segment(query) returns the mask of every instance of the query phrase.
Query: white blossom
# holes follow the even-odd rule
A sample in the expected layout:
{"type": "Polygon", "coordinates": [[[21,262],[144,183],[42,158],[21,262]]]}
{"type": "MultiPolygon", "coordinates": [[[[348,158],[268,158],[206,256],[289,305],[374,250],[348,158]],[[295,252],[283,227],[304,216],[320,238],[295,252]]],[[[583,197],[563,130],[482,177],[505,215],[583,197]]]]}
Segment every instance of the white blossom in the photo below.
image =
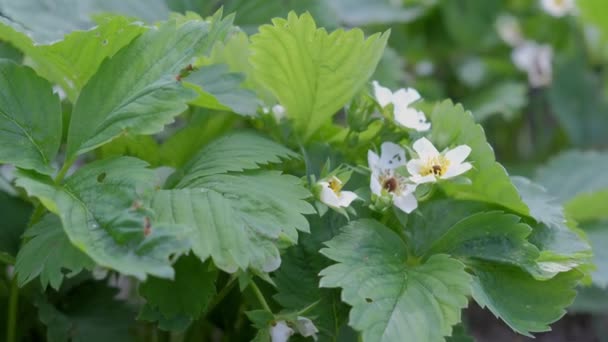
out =
{"type": "Polygon", "coordinates": [[[384,108],[391,104],[393,105],[393,118],[399,125],[419,131],[426,131],[430,128],[431,124],[427,122],[424,113],[410,106],[421,98],[420,94],[415,89],[409,88],[403,88],[398,90],[394,93],[389,89],[380,85],[377,81],[373,81],[374,95],[379,105],[384,108]]]}
{"type": "Polygon", "coordinates": [[[553,50],[551,46],[547,45],[541,45],[532,41],[526,41],[514,49],[511,57],[516,67],[521,70],[527,72],[529,82],[532,87],[541,87],[549,85],[552,80],[552,70],[553,50]]]}
{"type": "Polygon", "coordinates": [[[418,158],[410,160],[407,164],[407,169],[411,175],[410,180],[415,183],[419,184],[433,182],[439,179],[447,179],[455,177],[464,173],[471,169],[472,165],[468,162],[464,162],[471,152],[471,148],[466,145],[461,145],[440,153],[428,139],[424,138],[419,138],[413,145],[414,151],[418,154],[418,158]]]}
{"type": "Polygon", "coordinates": [[[552,16],[557,17],[561,17],[566,15],[574,11],[575,7],[575,0],[540,0],[541,8],[546,12],[552,16]]]}
{"type": "Polygon", "coordinates": [[[299,334],[303,336],[304,337],[312,337],[316,342],[317,338],[317,335],[316,335],[319,331],[312,321],[306,317],[298,316],[297,319],[296,324],[296,328],[299,334]]]}
{"type": "Polygon", "coordinates": [[[273,324],[270,328],[271,342],[285,342],[294,334],[294,330],[287,325],[285,321],[278,321],[273,324]]]}
{"type": "Polygon", "coordinates": [[[370,187],[373,194],[380,196],[387,194],[391,196],[394,205],[406,213],[410,213],[417,208],[417,201],[414,192],[416,188],[416,184],[412,183],[404,176],[398,173],[396,169],[406,165],[405,151],[398,145],[390,142],[386,142],[381,145],[381,155],[379,156],[372,151],[368,151],[368,163],[371,170],[371,174],[370,187]]]}
{"type": "Polygon", "coordinates": [[[496,29],[498,34],[503,41],[507,44],[511,46],[515,47],[522,43],[524,40],[521,29],[519,23],[516,18],[510,15],[501,15],[496,22],[496,29]]]}
{"type": "Polygon", "coordinates": [[[349,206],[352,202],[359,197],[353,192],[349,191],[342,191],[343,183],[339,178],[333,176],[328,179],[322,180],[317,184],[321,187],[320,196],[320,201],[330,207],[335,208],[344,208],[349,206]]]}

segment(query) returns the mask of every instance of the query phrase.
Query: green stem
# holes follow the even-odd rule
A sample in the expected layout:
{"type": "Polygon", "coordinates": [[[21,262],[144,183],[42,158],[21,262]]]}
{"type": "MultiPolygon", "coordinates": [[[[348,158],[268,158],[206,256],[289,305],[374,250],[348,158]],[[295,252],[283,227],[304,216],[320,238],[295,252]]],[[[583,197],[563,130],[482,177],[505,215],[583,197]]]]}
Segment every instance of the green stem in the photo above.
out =
{"type": "Polygon", "coordinates": [[[70,168],[76,160],[77,159],[73,158],[69,160],[66,160],[62,167],[58,173],[54,180],[55,184],[59,184],[62,182],[70,168]]]}
{"type": "Polygon", "coordinates": [[[229,279],[225,286],[220,291],[213,299],[209,304],[201,317],[204,317],[216,307],[225,297],[232,289],[236,283],[237,276],[236,275],[232,275],[229,279]]]}
{"type": "Polygon", "coordinates": [[[9,254],[0,252],[0,263],[3,263],[9,265],[14,265],[15,261],[16,261],[14,257],[9,254]]]}
{"type": "Polygon", "coordinates": [[[312,187],[312,181],[311,174],[310,163],[307,152],[306,151],[302,143],[298,141],[298,145],[303,156],[305,165],[306,174],[309,187],[312,187]]]}
{"type": "Polygon", "coordinates": [[[18,309],[19,290],[17,282],[17,278],[15,274],[13,274],[13,278],[11,284],[10,296],[9,301],[8,311],[7,326],[7,342],[16,342],[17,319],[18,309]]]}
{"type": "Polygon", "coordinates": [[[269,306],[262,293],[258,286],[257,286],[253,280],[251,280],[250,285],[256,296],[260,302],[264,310],[265,310],[272,313],[272,311],[269,306]]]}

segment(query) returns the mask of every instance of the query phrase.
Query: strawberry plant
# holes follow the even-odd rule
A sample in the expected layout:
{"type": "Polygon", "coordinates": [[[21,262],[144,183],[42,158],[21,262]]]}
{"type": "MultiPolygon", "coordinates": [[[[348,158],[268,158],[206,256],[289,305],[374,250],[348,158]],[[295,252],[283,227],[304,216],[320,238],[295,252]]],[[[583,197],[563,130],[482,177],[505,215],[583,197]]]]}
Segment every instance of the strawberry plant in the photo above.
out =
{"type": "MultiPolygon", "coordinates": [[[[547,163],[534,177],[512,176],[497,159],[477,116],[446,97],[429,99],[415,88],[386,87],[378,78],[378,65],[384,63],[391,30],[367,34],[360,29],[322,29],[313,18],[321,12],[287,12],[258,27],[236,26],[230,6],[247,12],[247,5],[230,2],[210,16],[156,12],[155,3],[136,9],[143,20],[111,13],[119,3],[82,2],[97,7],[93,28],[69,27],[67,20],[57,32],[40,30],[35,19],[21,22],[19,12],[32,9],[13,4],[1,7],[0,38],[6,48],[0,63],[0,161],[3,165],[1,205],[5,222],[0,230],[0,260],[3,266],[0,289],[1,327],[7,340],[92,341],[204,340],[445,341],[463,333],[461,311],[474,302],[491,312],[515,332],[528,336],[545,331],[564,315],[582,283],[607,284],[602,272],[594,274],[591,246],[586,234],[603,238],[598,220],[604,219],[606,182],[585,166],[575,176],[567,167],[608,160],[599,152],[563,154],[547,163]]],[[[545,86],[547,78],[529,71],[531,86],[545,86]]],[[[354,13],[342,20],[365,26],[354,13]]],[[[521,54],[538,52],[539,46],[528,45],[521,54]]],[[[488,117],[494,110],[477,105],[488,117]]]]}

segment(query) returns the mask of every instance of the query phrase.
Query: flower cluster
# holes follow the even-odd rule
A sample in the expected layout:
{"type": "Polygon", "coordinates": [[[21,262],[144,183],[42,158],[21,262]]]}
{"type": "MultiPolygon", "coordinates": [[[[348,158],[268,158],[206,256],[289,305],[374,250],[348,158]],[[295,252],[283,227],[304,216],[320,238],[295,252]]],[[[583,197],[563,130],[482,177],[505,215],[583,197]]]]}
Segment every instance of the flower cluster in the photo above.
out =
{"type": "MultiPolygon", "coordinates": [[[[410,213],[417,208],[418,204],[415,192],[420,184],[431,183],[459,176],[472,168],[471,163],[465,161],[471,152],[471,147],[463,145],[440,152],[427,138],[421,137],[413,143],[412,148],[415,154],[411,160],[407,161],[405,148],[393,142],[384,142],[381,146],[380,156],[372,150],[368,151],[368,165],[371,172],[370,187],[372,194],[378,199],[383,199],[406,213],[410,213]]],[[[394,92],[380,85],[374,80],[373,85],[375,98],[378,105],[384,110],[392,111],[394,121],[400,126],[421,132],[428,131],[431,127],[423,112],[409,106],[421,98],[419,93],[413,89],[400,89],[394,92]]],[[[328,206],[335,209],[347,208],[358,197],[354,192],[342,190],[344,183],[339,177],[331,175],[318,182],[316,186],[319,200],[328,206]]]]}

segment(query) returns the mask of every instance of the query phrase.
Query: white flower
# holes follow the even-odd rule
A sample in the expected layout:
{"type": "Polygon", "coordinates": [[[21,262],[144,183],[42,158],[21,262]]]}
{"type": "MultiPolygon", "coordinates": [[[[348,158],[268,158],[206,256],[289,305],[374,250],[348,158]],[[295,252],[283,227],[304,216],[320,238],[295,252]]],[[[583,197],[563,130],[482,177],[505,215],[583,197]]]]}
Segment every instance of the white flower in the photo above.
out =
{"type": "Polygon", "coordinates": [[[399,145],[390,142],[386,142],[381,145],[381,157],[372,151],[368,151],[368,163],[371,170],[371,175],[370,186],[372,193],[378,196],[382,196],[384,192],[390,194],[394,205],[406,213],[410,213],[417,208],[417,201],[414,195],[416,185],[408,181],[407,178],[397,173],[395,169],[406,165],[405,152],[399,145]]]}
{"type": "Polygon", "coordinates": [[[551,46],[547,45],[539,45],[538,43],[531,41],[526,41],[514,49],[511,56],[514,64],[519,69],[527,72],[530,85],[533,87],[542,87],[550,84],[552,80],[552,68],[553,50],[551,46]]]}
{"type": "Polygon", "coordinates": [[[294,334],[294,330],[287,325],[285,321],[278,321],[273,324],[270,329],[271,341],[274,342],[284,342],[288,341],[289,337],[294,334]]]}
{"type": "Polygon", "coordinates": [[[297,318],[296,325],[296,329],[297,329],[299,334],[305,337],[313,337],[314,341],[318,340],[316,335],[319,331],[312,321],[305,317],[299,316],[297,318]]]}
{"type": "Polygon", "coordinates": [[[423,112],[421,112],[409,106],[421,98],[420,94],[414,89],[410,88],[404,89],[405,88],[400,89],[393,93],[390,89],[381,86],[377,81],[373,81],[374,95],[379,105],[384,108],[390,104],[393,104],[394,120],[402,126],[420,131],[425,131],[429,129],[431,124],[426,121],[426,117],[423,112]]]}
{"type": "Polygon", "coordinates": [[[407,164],[407,169],[411,175],[410,180],[418,184],[434,182],[438,179],[448,179],[462,174],[472,168],[471,164],[463,161],[469,156],[472,149],[466,145],[460,145],[451,150],[447,150],[443,153],[439,153],[438,151],[429,140],[423,137],[414,142],[413,149],[418,153],[418,159],[412,159],[407,164]]]}
{"type": "Polygon", "coordinates": [[[341,191],[343,184],[341,180],[334,176],[333,176],[327,180],[323,180],[318,183],[321,188],[320,197],[320,201],[330,207],[337,208],[349,207],[350,203],[359,197],[354,192],[348,191],[341,191]]]}
{"type": "Polygon", "coordinates": [[[572,12],[575,8],[575,0],[541,0],[541,6],[544,11],[551,15],[555,17],[561,17],[566,15],[572,12]]]}
{"type": "Polygon", "coordinates": [[[523,37],[520,26],[516,18],[510,15],[501,15],[496,22],[496,29],[500,37],[504,42],[513,47],[517,46],[523,42],[523,37]]]}
{"type": "Polygon", "coordinates": [[[284,117],[285,119],[286,113],[285,108],[281,105],[278,104],[273,106],[271,111],[277,122],[281,121],[284,117]]]}

